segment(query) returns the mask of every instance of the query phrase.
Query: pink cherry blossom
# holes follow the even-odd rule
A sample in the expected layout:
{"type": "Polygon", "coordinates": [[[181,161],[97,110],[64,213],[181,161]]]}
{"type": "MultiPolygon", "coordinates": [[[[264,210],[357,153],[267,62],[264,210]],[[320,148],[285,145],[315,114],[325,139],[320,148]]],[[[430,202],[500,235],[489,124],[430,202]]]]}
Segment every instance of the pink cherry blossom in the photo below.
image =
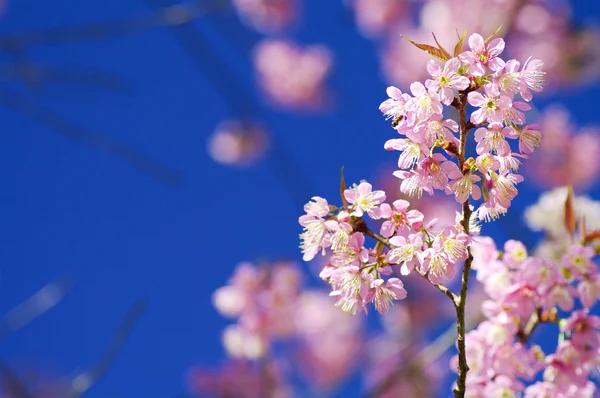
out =
{"type": "Polygon", "coordinates": [[[371,218],[376,219],[380,217],[380,211],[378,207],[386,198],[385,192],[380,190],[376,191],[372,191],[372,185],[366,182],[361,182],[358,186],[352,189],[346,189],[344,192],[344,196],[349,203],[354,205],[353,207],[354,211],[350,214],[361,218],[365,211],[371,218]]]}
{"type": "Polygon", "coordinates": [[[434,79],[432,80],[427,80],[425,84],[427,88],[439,94],[442,103],[449,106],[455,98],[453,89],[460,90],[465,90],[470,84],[470,80],[466,77],[458,74],[459,70],[461,67],[461,61],[457,58],[452,58],[445,63],[442,69],[436,61],[430,60],[427,64],[427,69],[428,71],[434,79]]]}
{"type": "Polygon", "coordinates": [[[474,32],[468,39],[468,44],[472,51],[467,51],[461,54],[459,58],[470,65],[470,73],[476,76],[481,76],[487,73],[488,70],[495,72],[503,68],[505,64],[503,60],[497,57],[503,52],[505,45],[504,39],[499,38],[493,39],[486,45],[482,36],[474,32]]]}
{"type": "Polygon", "coordinates": [[[504,112],[512,107],[512,101],[510,97],[501,94],[496,86],[489,84],[485,86],[485,95],[484,95],[477,91],[470,92],[468,95],[468,103],[479,108],[479,109],[471,114],[470,121],[475,124],[480,124],[486,121],[489,123],[503,123],[505,119],[504,112]]]}

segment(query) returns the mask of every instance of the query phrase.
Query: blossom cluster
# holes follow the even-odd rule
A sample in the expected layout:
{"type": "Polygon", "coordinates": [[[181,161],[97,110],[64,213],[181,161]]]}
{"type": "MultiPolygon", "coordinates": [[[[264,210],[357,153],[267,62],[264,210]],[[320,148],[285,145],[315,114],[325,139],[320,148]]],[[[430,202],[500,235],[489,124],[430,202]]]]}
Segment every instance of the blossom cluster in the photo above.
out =
{"type": "Polygon", "coordinates": [[[531,176],[536,176],[533,180],[537,185],[545,187],[553,187],[569,185],[578,191],[590,187],[597,181],[600,174],[600,129],[597,125],[577,126],[573,121],[573,116],[570,111],[562,106],[554,104],[544,109],[539,116],[538,124],[544,133],[544,141],[530,162],[525,165],[525,173],[531,176]]]}
{"type": "Polygon", "coordinates": [[[600,361],[600,317],[590,314],[590,310],[600,298],[600,273],[594,259],[596,255],[594,248],[579,242],[571,243],[561,256],[553,258],[531,256],[520,241],[510,240],[505,243],[503,252],[499,251],[492,239],[488,237],[475,238],[471,248],[474,258],[472,265],[489,298],[481,307],[487,319],[466,335],[467,359],[470,370],[467,376],[467,391],[470,396],[515,396],[520,392],[526,397],[592,397],[596,386],[588,379],[600,361]],[[535,329],[555,323],[559,330],[558,341],[555,352],[546,355],[538,345],[528,344],[535,329]],[[532,380],[543,369],[541,380],[526,387],[525,383],[532,380]]]}
{"type": "Polygon", "coordinates": [[[290,263],[278,263],[271,267],[261,269],[250,263],[243,263],[237,267],[229,285],[219,288],[213,295],[213,302],[218,311],[229,317],[237,318],[237,323],[227,326],[223,334],[223,344],[230,355],[234,357],[252,359],[261,358],[268,352],[270,339],[286,337],[294,331],[294,322],[293,313],[300,290],[300,272],[290,263]]]}
{"type": "Polygon", "coordinates": [[[325,45],[313,45],[305,46],[296,44],[289,40],[271,39],[263,39],[254,49],[253,60],[258,82],[264,93],[271,101],[285,108],[316,109],[322,108],[326,103],[327,91],[325,87],[325,80],[330,73],[333,65],[333,54],[325,45]]]}
{"type": "Polygon", "coordinates": [[[288,373],[291,360],[295,368],[313,388],[325,390],[332,388],[348,375],[353,367],[353,361],[362,345],[362,319],[357,317],[351,318],[328,304],[330,298],[323,292],[301,287],[301,271],[296,263],[280,261],[258,265],[247,262],[239,264],[228,284],[215,291],[212,298],[215,307],[222,315],[236,319],[236,323],[227,326],[222,335],[223,344],[230,358],[221,368],[214,370],[195,368],[190,372],[189,379],[190,389],[196,393],[218,396],[233,396],[242,398],[279,397],[289,397],[293,395],[288,373]],[[296,351],[282,357],[276,348],[288,342],[296,351]],[[266,377],[270,380],[268,388],[263,384],[266,377]],[[255,360],[260,360],[261,368],[254,366],[255,360]]]}
{"type": "Polygon", "coordinates": [[[478,201],[483,195],[483,203],[478,210],[480,219],[493,219],[505,213],[518,192],[515,185],[523,180],[523,176],[517,174],[521,161],[534,151],[541,141],[541,134],[535,125],[526,125],[525,111],[531,109],[527,103],[516,99],[517,94],[526,102],[532,99],[532,91],[541,91],[543,79],[542,61],[529,59],[521,66],[517,60],[505,61],[499,57],[504,48],[504,42],[500,37],[487,42],[479,34],[472,34],[468,40],[470,50],[458,53],[455,57],[443,56],[446,61],[442,66],[435,60],[430,60],[426,66],[432,78],[423,83],[415,82],[410,85],[411,96],[392,86],[387,91],[389,98],[380,105],[380,111],[393,120],[392,125],[402,138],[388,140],[385,144],[385,149],[402,151],[397,163],[400,170],[393,174],[402,180],[401,189],[405,194],[420,196],[423,191],[433,194],[436,189],[454,195],[457,202],[462,203],[471,198],[478,201]],[[467,103],[477,109],[471,113],[468,124],[461,126],[453,119],[443,119],[444,106],[452,106],[463,111],[467,103]],[[470,128],[476,128],[475,135],[477,157],[464,159],[466,142],[456,137],[457,131],[465,135],[470,128]],[[508,139],[518,140],[518,154],[512,151],[508,139]],[[455,162],[447,157],[462,157],[463,162],[455,162]],[[441,148],[446,153],[434,152],[434,148],[441,148]]]}
{"type": "Polygon", "coordinates": [[[448,38],[454,37],[457,28],[475,32],[484,30],[491,26],[502,26],[501,32],[510,42],[509,52],[513,58],[525,58],[530,55],[544,60],[550,89],[567,88],[596,81],[599,76],[597,62],[600,52],[599,31],[594,24],[574,23],[573,2],[566,0],[505,0],[497,1],[463,0],[408,1],[396,0],[349,0],[355,12],[356,23],[360,32],[369,39],[375,39],[381,50],[379,55],[382,71],[390,84],[408,84],[416,79],[426,78],[422,68],[427,59],[427,54],[406,55],[411,49],[409,43],[401,39],[402,35],[421,41],[431,39],[431,32],[435,32],[443,45],[451,45],[448,38]]]}
{"type": "Polygon", "coordinates": [[[379,313],[386,313],[393,301],[405,298],[407,293],[401,280],[393,276],[394,268],[399,268],[400,274],[406,276],[414,270],[428,278],[431,283],[438,284],[445,278],[450,278],[454,275],[457,264],[467,259],[467,248],[471,240],[460,223],[462,216],[457,214],[456,224],[439,229],[434,220],[427,225],[423,224],[424,216],[421,212],[409,209],[410,203],[405,200],[396,200],[391,204],[385,203],[386,196],[383,191],[373,191],[370,183],[363,181],[358,185],[344,190],[343,197],[348,207],[340,208],[330,205],[325,198],[317,197],[305,205],[306,214],[298,220],[305,230],[301,235],[303,259],[308,262],[320,252],[328,257],[328,261],[319,276],[331,284],[333,296],[337,297],[336,306],[349,313],[353,314],[366,309],[366,304],[372,302],[379,313]],[[379,233],[373,232],[364,221],[368,218],[381,221],[379,233]],[[377,244],[368,248],[367,237],[373,238],[377,244]]]}

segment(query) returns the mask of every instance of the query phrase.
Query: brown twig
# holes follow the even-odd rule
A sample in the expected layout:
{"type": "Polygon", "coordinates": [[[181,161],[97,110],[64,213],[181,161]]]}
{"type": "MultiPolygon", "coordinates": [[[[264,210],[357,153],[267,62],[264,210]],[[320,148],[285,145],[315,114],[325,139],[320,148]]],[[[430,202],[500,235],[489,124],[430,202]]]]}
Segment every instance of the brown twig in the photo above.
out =
{"type": "MultiPolygon", "coordinates": [[[[469,370],[466,357],[465,335],[466,331],[465,322],[465,310],[469,279],[473,257],[469,248],[467,248],[468,256],[464,263],[460,292],[459,296],[454,302],[457,315],[457,347],[458,355],[457,384],[454,392],[455,398],[464,398],[466,390],[466,377],[469,370]]],[[[460,125],[460,151],[458,157],[459,166],[462,171],[465,163],[465,157],[466,145],[469,129],[468,123],[466,117],[467,93],[462,91],[459,95],[459,103],[457,107],[460,125]]],[[[463,204],[463,218],[461,222],[465,233],[469,234],[469,223],[472,214],[468,198],[463,204]]]]}
{"type": "Polygon", "coordinates": [[[72,379],[70,388],[66,398],[79,398],[97,382],[106,372],[122,348],[126,340],[145,309],[146,305],[146,301],[137,301],[132,306],[129,311],[120,324],[111,341],[108,347],[99,360],[91,368],[72,379]]]}

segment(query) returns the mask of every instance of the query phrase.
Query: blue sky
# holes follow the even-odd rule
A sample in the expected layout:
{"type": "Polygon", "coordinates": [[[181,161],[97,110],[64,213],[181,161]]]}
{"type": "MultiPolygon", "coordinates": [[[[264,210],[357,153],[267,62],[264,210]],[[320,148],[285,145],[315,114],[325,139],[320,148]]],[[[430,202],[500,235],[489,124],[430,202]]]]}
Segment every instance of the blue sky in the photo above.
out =
{"type": "MultiPolygon", "coordinates": [[[[184,372],[195,363],[217,364],[223,353],[218,336],[227,322],[212,307],[209,294],[226,282],[237,263],[248,260],[285,257],[300,260],[297,218],[301,212],[301,204],[314,195],[336,197],[340,165],[344,165],[347,182],[372,177],[382,164],[394,165],[396,155],[382,149],[391,131],[377,109],[387,87],[379,75],[375,47],[355,31],[352,16],[340,2],[307,1],[303,22],[294,38],[304,43],[324,43],[334,49],[336,67],[329,83],[336,95],[337,110],[319,115],[300,115],[272,109],[262,101],[253,84],[249,52],[260,36],[243,28],[232,14],[198,21],[195,25],[238,76],[255,105],[247,108],[259,113],[275,136],[274,152],[284,150],[309,182],[309,188],[291,178],[296,190],[284,188],[273,169],[282,167],[275,156],[249,169],[231,169],[214,163],[206,154],[206,138],[220,121],[235,114],[223,100],[237,91],[224,94],[216,91],[212,74],[201,71],[166,29],[76,43],[36,46],[25,51],[34,64],[108,71],[125,79],[131,86],[130,93],[108,93],[103,89],[64,84],[45,84],[34,94],[13,83],[3,83],[71,121],[126,143],[178,172],[182,182],[176,186],[165,184],[101,150],[68,139],[18,113],[1,106],[0,163],[4,183],[0,193],[0,312],[5,312],[57,277],[68,274],[77,285],[60,305],[3,342],[2,355],[12,361],[29,364],[58,375],[72,374],[92,364],[101,354],[115,328],[135,299],[146,299],[149,306],[105,378],[90,392],[89,397],[170,397],[182,391],[184,372]],[[217,28],[235,39],[227,41],[218,35],[217,28]]],[[[1,34],[135,16],[150,9],[142,0],[105,0],[101,2],[20,0],[10,4],[0,23],[1,34]]],[[[597,123],[598,84],[564,96],[579,124],[597,123]]],[[[577,0],[576,15],[581,21],[599,19],[599,6],[577,0]]],[[[525,190],[516,207],[534,202],[537,192],[525,190]]],[[[201,61],[214,66],[214,61],[204,50],[200,52],[201,61]]],[[[224,82],[233,91],[235,82],[224,82]]]]}

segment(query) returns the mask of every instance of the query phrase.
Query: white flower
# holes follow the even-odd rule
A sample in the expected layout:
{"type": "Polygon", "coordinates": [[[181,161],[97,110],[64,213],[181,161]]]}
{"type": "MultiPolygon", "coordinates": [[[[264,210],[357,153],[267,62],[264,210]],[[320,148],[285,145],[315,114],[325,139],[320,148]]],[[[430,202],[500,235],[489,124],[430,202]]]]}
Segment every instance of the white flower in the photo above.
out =
{"type": "MultiPolygon", "coordinates": [[[[537,203],[528,207],[525,211],[525,219],[529,227],[535,231],[543,231],[555,238],[564,236],[566,233],[564,222],[564,208],[568,190],[567,187],[560,187],[548,192],[543,193],[537,203]]],[[[600,229],[600,202],[594,201],[588,197],[582,196],[575,196],[573,201],[576,218],[578,220],[585,219],[586,228],[589,230],[600,229]]]]}

